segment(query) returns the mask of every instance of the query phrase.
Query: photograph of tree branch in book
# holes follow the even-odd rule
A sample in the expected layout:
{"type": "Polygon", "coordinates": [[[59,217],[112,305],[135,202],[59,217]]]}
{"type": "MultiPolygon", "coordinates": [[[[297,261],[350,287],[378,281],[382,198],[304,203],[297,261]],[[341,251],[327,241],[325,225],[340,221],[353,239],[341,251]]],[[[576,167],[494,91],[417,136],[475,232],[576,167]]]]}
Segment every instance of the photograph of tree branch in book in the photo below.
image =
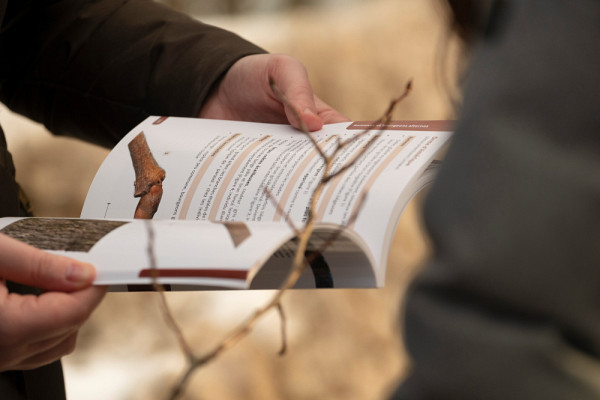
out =
{"type": "Polygon", "coordinates": [[[162,183],[165,178],[165,171],[157,163],[147,143],[144,133],[140,132],[134,139],[129,142],[128,147],[135,173],[134,192],[134,197],[139,198],[139,202],[134,213],[134,218],[139,219],[150,219],[154,216],[162,198],[162,183]]]}

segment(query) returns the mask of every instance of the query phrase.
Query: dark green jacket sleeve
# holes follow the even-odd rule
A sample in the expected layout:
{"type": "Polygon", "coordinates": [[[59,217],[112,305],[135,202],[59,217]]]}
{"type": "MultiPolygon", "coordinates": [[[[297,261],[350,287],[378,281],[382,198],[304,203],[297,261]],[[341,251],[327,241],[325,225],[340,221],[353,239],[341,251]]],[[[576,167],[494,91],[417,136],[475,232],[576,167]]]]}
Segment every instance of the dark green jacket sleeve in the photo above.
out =
{"type": "Polygon", "coordinates": [[[195,116],[213,86],[232,64],[241,57],[264,51],[232,33],[207,25],[148,0],[73,0],[47,1],[13,0],[8,2],[0,36],[0,100],[15,111],[42,123],[53,133],[76,136],[108,146],[112,145],[133,126],[148,115],[195,116]]]}
{"type": "Polygon", "coordinates": [[[412,371],[394,399],[493,400],[519,399],[534,400],[600,400],[600,2],[593,0],[495,1],[488,21],[482,24],[481,36],[475,46],[464,95],[464,104],[452,146],[426,203],[425,215],[435,255],[411,287],[406,304],[406,343],[414,362],[412,371]]]}

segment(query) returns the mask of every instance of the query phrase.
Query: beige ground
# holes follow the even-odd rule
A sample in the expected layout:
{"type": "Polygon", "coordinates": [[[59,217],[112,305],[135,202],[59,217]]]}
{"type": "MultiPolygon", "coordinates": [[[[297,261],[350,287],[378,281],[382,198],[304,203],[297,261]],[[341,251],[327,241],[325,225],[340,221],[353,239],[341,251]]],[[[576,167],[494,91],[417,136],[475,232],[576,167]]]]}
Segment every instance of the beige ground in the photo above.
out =
{"type": "MultiPolygon", "coordinates": [[[[418,209],[421,197],[409,205],[399,225],[388,268],[386,288],[377,290],[296,291],[287,294],[284,302],[289,324],[289,353],[282,357],[277,357],[279,322],[274,315],[262,321],[252,335],[237,347],[194,376],[186,399],[383,399],[406,371],[407,359],[402,350],[398,321],[404,288],[426,253],[425,241],[419,225],[418,209]]],[[[433,0],[367,0],[352,7],[211,21],[234,30],[272,51],[292,54],[306,63],[317,94],[355,120],[377,118],[393,96],[400,93],[409,77],[414,79],[414,93],[396,110],[395,119],[444,119],[452,116],[445,93],[435,76],[442,69],[439,61],[442,24],[433,0]]],[[[140,294],[109,294],[82,332],[77,351],[65,360],[67,386],[70,400],[116,399],[161,399],[184,362],[170,333],[164,327],[154,293],[140,294]]],[[[14,116],[2,108],[0,116],[17,164],[18,178],[29,193],[38,215],[77,216],[95,170],[106,154],[105,150],[63,138],[53,138],[38,125],[14,116]]],[[[221,336],[266,299],[270,292],[172,293],[169,298],[190,339],[199,350],[210,348],[221,336]]]]}

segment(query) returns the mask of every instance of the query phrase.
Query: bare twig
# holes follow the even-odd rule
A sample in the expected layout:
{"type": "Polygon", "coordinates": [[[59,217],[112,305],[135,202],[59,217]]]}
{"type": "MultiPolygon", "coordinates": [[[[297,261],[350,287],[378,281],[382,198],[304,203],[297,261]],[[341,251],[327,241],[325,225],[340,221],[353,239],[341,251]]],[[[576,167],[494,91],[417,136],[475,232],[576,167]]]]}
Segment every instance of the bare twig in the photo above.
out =
{"type": "MultiPolygon", "coordinates": [[[[296,227],[289,216],[276,201],[272,193],[265,187],[265,194],[275,206],[278,212],[285,216],[285,220],[294,231],[298,240],[293,262],[287,277],[271,298],[226,336],[210,351],[200,356],[196,356],[185,338],[181,329],[172,314],[167,303],[164,289],[157,281],[158,277],[157,273],[152,274],[153,283],[155,288],[160,295],[162,311],[169,326],[174,333],[189,363],[176,385],[172,389],[169,399],[175,400],[182,394],[190,378],[197,369],[205,365],[236,344],[250,333],[253,328],[263,315],[272,309],[276,309],[280,317],[281,325],[282,344],[279,354],[284,354],[287,348],[286,331],[286,320],[281,301],[284,293],[295,285],[310,261],[306,256],[310,238],[313,232],[315,224],[313,213],[325,186],[331,179],[342,174],[355,165],[357,161],[377,139],[378,135],[371,137],[360,151],[338,168],[333,170],[335,161],[341,150],[369,133],[373,129],[367,129],[342,142],[338,137],[333,149],[328,156],[308,130],[296,109],[292,106],[270,76],[269,82],[274,93],[285,106],[290,110],[299,124],[301,131],[308,137],[324,163],[321,178],[313,192],[310,200],[308,216],[301,230],[296,227]]],[[[312,251],[313,257],[323,253],[339,236],[347,226],[355,221],[366,197],[365,192],[358,201],[359,206],[349,219],[346,225],[339,228],[323,243],[317,251],[312,251]]],[[[391,119],[392,112],[395,106],[408,95],[412,87],[412,81],[409,81],[403,94],[392,101],[383,116],[376,121],[374,126],[387,124],[391,119]]],[[[152,225],[148,224],[149,243],[148,250],[151,266],[156,268],[153,246],[154,235],[152,225]]]]}
{"type": "Polygon", "coordinates": [[[323,150],[319,145],[314,138],[310,133],[306,125],[300,116],[297,110],[289,101],[282,91],[281,91],[272,77],[269,77],[269,82],[270,86],[274,93],[283,104],[287,108],[291,111],[294,116],[294,118],[298,121],[300,130],[307,135],[307,136],[316,150],[318,151],[321,158],[325,159],[327,157],[323,150]]]}
{"type": "Polygon", "coordinates": [[[291,228],[294,232],[296,236],[299,236],[301,232],[295,225],[291,219],[288,213],[284,211],[280,204],[279,204],[270,190],[266,186],[264,189],[265,194],[274,206],[276,210],[276,212],[283,216],[286,222],[291,228]]]}
{"type": "Polygon", "coordinates": [[[320,254],[321,254],[335,242],[343,232],[347,226],[351,225],[355,222],[366,199],[368,193],[363,193],[359,200],[358,206],[355,211],[350,217],[344,226],[341,226],[333,232],[321,246],[317,250],[313,252],[313,256],[307,259],[309,265],[314,258],[315,258],[320,254]]]}
{"type": "Polygon", "coordinates": [[[164,286],[158,282],[158,270],[154,248],[154,239],[155,235],[153,226],[151,220],[145,220],[148,237],[148,241],[147,252],[151,271],[152,285],[154,289],[159,295],[159,300],[163,316],[172,332],[174,333],[179,344],[183,352],[191,362],[193,352],[191,347],[186,340],[182,330],[173,315],[171,311],[166,298],[164,286]]]}
{"type": "Polygon", "coordinates": [[[280,351],[279,350],[279,355],[283,355],[286,353],[287,349],[287,337],[286,330],[287,332],[286,325],[286,318],[285,313],[281,304],[277,304],[277,311],[278,311],[281,323],[281,335],[282,341],[280,351]]]}

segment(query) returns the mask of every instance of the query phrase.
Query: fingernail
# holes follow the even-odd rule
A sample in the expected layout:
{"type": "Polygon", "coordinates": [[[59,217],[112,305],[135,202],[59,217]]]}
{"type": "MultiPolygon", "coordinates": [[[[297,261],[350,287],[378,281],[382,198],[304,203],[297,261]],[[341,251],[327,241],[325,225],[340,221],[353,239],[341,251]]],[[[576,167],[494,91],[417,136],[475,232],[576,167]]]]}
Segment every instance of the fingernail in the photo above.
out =
{"type": "Polygon", "coordinates": [[[312,132],[321,129],[323,125],[323,121],[321,119],[314,111],[307,107],[304,111],[304,122],[308,130],[312,132]],[[315,118],[310,118],[306,119],[306,117],[309,117],[312,116],[315,118]]]}
{"type": "Polygon", "coordinates": [[[66,279],[71,282],[80,283],[85,283],[90,282],[93,278],[95,272],[92,266],[88,264],[82,263],[71,263],[67,269],[66,274],[66,279]]]}

